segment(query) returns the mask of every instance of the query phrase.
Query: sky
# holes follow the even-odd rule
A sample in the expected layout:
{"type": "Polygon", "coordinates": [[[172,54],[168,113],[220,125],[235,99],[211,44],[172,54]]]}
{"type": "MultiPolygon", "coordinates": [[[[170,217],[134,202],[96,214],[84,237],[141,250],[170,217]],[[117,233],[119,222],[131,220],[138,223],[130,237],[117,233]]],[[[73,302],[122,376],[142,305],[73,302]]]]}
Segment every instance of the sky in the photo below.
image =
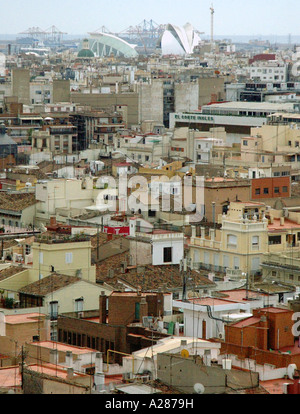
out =
{"type": "MultiPolygon", "coordinates": [[[[70,34],[85,34],[105,26],[112,32],[120,32],[130,26],[134,26],[145,20],[152,20],[159,24],[171,23],[181,25],[190,22],[198,30],[209,36],[210,32],[210,12],[211,0],[81,0],[16,0],[12,1],[1,0],[1,17],[0,34],[17,34],[31,27],[39,27],[44,30],[55,24],[61,30],[70,34]]],[[[300,13],[300,0],[214,0],[215,16],[215,35],[265,35],[300,35],[299,17],[300,13]]]]}

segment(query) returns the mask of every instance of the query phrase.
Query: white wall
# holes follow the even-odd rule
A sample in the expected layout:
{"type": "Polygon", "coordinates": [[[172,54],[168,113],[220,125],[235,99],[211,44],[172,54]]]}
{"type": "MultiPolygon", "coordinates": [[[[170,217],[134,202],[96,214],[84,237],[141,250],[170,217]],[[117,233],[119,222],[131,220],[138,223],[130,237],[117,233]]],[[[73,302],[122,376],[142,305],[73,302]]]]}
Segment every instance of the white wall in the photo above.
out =
{"type": "Polygon", "coordinates": [[[153,241],[153,245],[152,262],[153,265],[166,265],[167,263],[164,263],[164,248],[168,247],[172,247],[172,263],[168,263],[169,264],[180,264],[180,262],[183,258],[184,254],[184,240],[167,240],[165,241],[153,241]]]}

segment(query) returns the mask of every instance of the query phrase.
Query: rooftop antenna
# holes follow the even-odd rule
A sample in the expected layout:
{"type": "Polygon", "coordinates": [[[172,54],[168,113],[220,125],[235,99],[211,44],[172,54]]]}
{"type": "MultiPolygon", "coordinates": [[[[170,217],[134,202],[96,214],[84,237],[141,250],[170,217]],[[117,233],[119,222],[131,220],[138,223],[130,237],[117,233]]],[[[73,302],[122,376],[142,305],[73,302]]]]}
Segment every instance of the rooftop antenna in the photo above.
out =
{"type": "Polygon", "coordinates": [[[213,3],[210,8],[211,16],[211,45],[213,49],[214,41],[214,15],[215,11],[213,5],[213,3]]]}

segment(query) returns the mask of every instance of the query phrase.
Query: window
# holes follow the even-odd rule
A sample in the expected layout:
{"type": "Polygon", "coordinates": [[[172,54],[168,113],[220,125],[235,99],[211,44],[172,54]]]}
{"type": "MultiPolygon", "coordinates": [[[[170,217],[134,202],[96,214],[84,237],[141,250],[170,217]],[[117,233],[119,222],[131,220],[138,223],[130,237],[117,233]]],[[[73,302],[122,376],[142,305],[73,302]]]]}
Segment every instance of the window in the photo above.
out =
{"type": "Polygon", "coordinates": [[[288,187],[287,186],[283,186],[282,188],[282,192],[285,193],[289,192],[288,191],[288,187]]]}
{"type": "Polygon", "coordinates": [[[228,235],[227,238],[227,247],[236,248],[237,246],[237,236],[233,235],[228,235]]]}
{"type": "Polygon", "coordinates": [[[290,274],[289,276],[289,280],[294,280],[294,278],[293,274],[290,274]]]}
{"type": "Polygon", "coordinates": [[[39,254],[39,263],[42,264],[43,264],[43,254],[41,251],[39,254]]]}
{"type": "Polygon", "coordinates": [[[75,302],[75,312],[79,312],[83,311],[83,307],[84,299],[82,298],[78,298],[80,299],[76,299],[75,302]]]}
{"type": "Polygon", "coordinates": [[[164,263],[168,263],[172,262],[172,247],[168,247],[164,248],[164,263]]]}
{"type": "Polygon", "coordinates": [[[73,261],[73,253],[66,253],[65,256],[65,263],[67,264],[71,264],[73,261]]]}
{"type": "Polygon", "coordinates": [[[148,212],[148,216],[151,217],[156,217],[156,211],[154,210],[149,210],[148,212]]]}
{"type": "Polygon", "coordinates": [[[277,194],[279,194],[279,190],[280,192],[279,187],[275,187],[274,189],[274,193],[277,194]]]}
{"type": "Polygon", "coordinates": [[[50,316],[51,320],[56,320],[58,315],[58,302],[56,301],[52,301],[54,302],[50,302],[50,316]]]}
{"type": "Polygon", "coordinates": [[[264,194],[269,194],[269,188],[264,188],[264,191],[263,189],[264,194]]]}
{"type": "Polygon", "coordinates": [[[260,195],[261,193],[260,188],[256,188],[258,189],[255,189],[255,195],[260,195]]]}
{"type": "Polygon", "coordinates": [[[138,302],[136,303],[135,304],[135,320],[140,320],[140,303],[138,302]]]}
{"type": "Polygon", "coordinates": [[[276,245],[281,244],[281,235],[278,235],[274,236],[269,236],[269,245],[276,245]]]}
{"type": "Polygon", "coordinates": [[[252,239],[252,248],[254,249],[258,249],[259,247],[259,236],[253,236],[252,239]]]}
{"type": "Polygon", "coordinates": [[[248,146],[248,141],[247,140],[243,140],[243,144],[244,146],[248,146]]]}

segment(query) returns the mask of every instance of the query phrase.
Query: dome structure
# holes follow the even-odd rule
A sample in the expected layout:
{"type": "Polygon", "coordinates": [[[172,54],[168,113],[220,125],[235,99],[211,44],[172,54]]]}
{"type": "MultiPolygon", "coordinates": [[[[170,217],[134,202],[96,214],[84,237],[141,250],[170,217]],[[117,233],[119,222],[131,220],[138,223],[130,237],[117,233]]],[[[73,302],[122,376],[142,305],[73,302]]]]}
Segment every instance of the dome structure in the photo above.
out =
{"type": "Polygon", "coordinates": [[[79,52],[77,56],[79,58],[92,58],[94,57],[94,53],[90,50],[89,45],[89,41],[88,39],[84,39],[82,48],[79,52]]]}
{"type": "Polygon", "coordinates": [[[193,27],[190,23],[186,23],[183,27],[176,26],[168,23],[167,27],[159,41],[158,46],[162,51],[162,55],[185,55],[192,54],[195,47],[198,45],[201,40],[197,33],[195,31],[193,27]]]}
{"type": "Polygon", "coordinates": [[[125,58],[137,57],[138,53],[135,49],[136,45],[133,45],[118,37],[109,33],[95,32],[90,34],[90,38],[89,42],[91,51],[98,57],[110,57],[112,54],[116,57],[127,57],[125,58]]]}

